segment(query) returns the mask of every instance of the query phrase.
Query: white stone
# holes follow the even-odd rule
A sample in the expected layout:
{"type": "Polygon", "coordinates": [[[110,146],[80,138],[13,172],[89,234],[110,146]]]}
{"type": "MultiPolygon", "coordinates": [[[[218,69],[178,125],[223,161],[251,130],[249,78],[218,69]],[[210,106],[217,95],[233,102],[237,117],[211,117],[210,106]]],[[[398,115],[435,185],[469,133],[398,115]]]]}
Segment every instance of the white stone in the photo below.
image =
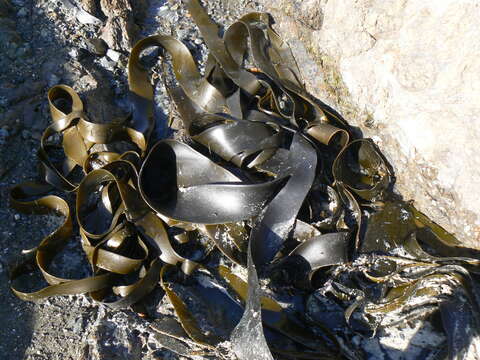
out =
{"type": "Polygon", "coordinates": [[[117,51],[110,49],[108,49],[106,53],[106,56],[112,60],[112,61],[117,62],[119,60],[121,53],[117,51]]]}

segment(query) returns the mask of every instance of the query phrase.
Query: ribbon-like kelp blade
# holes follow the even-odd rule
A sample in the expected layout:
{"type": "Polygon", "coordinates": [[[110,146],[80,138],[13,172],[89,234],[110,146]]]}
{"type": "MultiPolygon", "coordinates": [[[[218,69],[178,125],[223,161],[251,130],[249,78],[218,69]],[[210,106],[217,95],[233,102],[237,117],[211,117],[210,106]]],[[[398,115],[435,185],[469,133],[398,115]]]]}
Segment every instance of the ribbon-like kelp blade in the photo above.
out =
{"type": "Polygon", "coordinates": [[[30,214],[56,214],[64,217],[62,224],[32,249],[24,251],[24,258],[11,270],[12,291],[23,300],[34,300],[54,295],[86,293],[114,309],[138,305],[160,282],[180,321],[153,322],[160,344],[181,356],[223,356],[215,346],[229,339],[239,360],[360,358],[347,334],[373,331],[402,321],[419,319],[440,310],[450,358],[461,357],[477,332],[480,295],[477,284],[479,251],[463,248],[456,238],[392,192],[394,176],[390,165],[372,140],[353,137],[354,132],[334,110],[316,101],[307,92],[291,50],[273,29],[269,15],[257,12],[244,15],[222,33],[197,0],[185,0],[185,4],[210,50],[203,76],[186,45],[170,36],[158,34],[141,40],[132,48],[127,67],[131,113],[123,119],[90,119],[78,94],[68,85],[56,85],[47,93],[52,121],[43,133],[38,154],[43,182],[18,184],[10,192],[10,203],[16,210],[30,214]],[[183,122],[187,138],[164,139],[153,144],[150,138],[154,128],[154,88],[141,59],[143,51],[158,46],[164,71],[170,66],[174,79],[165,79],[166,89],[183,122]],[[81,244],[91,269],[91,276],[81,279],[66,279],[50,271],[50,264],[78,229],[81,244]],[[24,290],[21,276],[38,270],[48,285],[36,291],[24,290]],[[286,309],[264,294],[265,290],[278,292],[274,299],[290,294],[303,301],[302,306],[286,309]],[[246,281],[219,264],[232,262],[246,270],[246,281]],[[59,190],[75,196],[75,217],[71,216],[70,203],[58,195],[59,190]],[[333,316],[317,309],[329,307],[336,310],[333,316]],[[307,306],[307,315],[298,313],[307,306]]]}

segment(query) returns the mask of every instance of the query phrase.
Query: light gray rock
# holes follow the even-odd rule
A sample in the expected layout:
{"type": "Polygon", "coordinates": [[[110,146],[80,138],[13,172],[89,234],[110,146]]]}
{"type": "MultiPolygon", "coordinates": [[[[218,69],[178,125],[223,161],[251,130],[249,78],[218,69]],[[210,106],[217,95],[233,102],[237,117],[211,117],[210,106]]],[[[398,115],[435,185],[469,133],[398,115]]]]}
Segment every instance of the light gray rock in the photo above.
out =
{"type": "Polygon", "coordinates": [[[110,49],[108,49],[106,53],[106,56],[111,60],[114,62],[118,62],[119,58],[120,60],[121,53],[120,53],[117,51],[110,49]]]}
{"type": "Polygon", "coordinates": [[[289,42],[302,70],[309,91],[336,109],[353,125],[359,126],[366,137],[373,137],[394,167],[397,178],[397,189],[407,199],[414,199],[417,207],[469,246],[480,247],[480,153],[477,147],[477,140],[480,135],[480,51],[479,2],[466,0],[458,1],[427,2],[419,0],[361,0],[354,2],[343,0],[261,0],[261,4],[273,14],[279,34],[289,42]]]}

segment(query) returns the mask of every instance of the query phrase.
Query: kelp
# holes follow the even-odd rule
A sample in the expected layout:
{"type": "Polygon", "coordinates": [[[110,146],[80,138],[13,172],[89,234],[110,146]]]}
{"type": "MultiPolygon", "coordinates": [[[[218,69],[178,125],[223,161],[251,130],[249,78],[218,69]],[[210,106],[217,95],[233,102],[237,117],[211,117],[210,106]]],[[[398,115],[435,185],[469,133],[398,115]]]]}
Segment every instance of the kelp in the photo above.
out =
{"type": "Polygon", "coordinates": [[[393,192],[394,175],[391,167],[372,140],[355,137],[346,121],[323,103],[312,98],[306,90],[290,48],[273,29],[267,13],[249,13],[228,27],[221,38],[218,26],[211,21],[197,0],[184,1],[211,52],[202,75],[188,49],[183,43],[167,35],[152,36],[139,41],[131,51],[128,66],[130,113],[125,119],[99,124],[89,119],[79,95],[67,85],[57,85],[47,93],[53,123],[43,132],[39,152],[43,183],[23,183],[11,189],[10,206],[29,214],[55,213],[64,217],[62,225],[27,252],[11,271],[12,291],[25,301],[66,294],[86,294],[112,308],[145,309],[144,303],[159,286],[174,308],[177,318],[149,319],[161,345],[182,356],[223,356],[218,346],[229,339],[239,359],[361,359],[365,355],[349,340],[355,332],[372,336],[379,327],[392,326],[400,322],[440,314],[450,359],[462,355],[479,326],[478,251],[462,248],[455,238],[393,192]],[[143,50],[159,46],[164,68],[171,66],[176,82],[168,84],[167,91],[183,121],[188,140],[163,139],[153,144],[150,139],[155,126],[153,106],[154,90],[141,59],[143,50]],[[77,231],[92,274],[84,279],[65,279],[54,274],[48,269],[56,256],[77,231]],[[22,275],[37,271],[41,273],[48,286],[32,291],[25,290],[22,275]],[[74,217],[69,202],[58,194],[62,191],[75,197],[74,217]],[[244,268],[246,279],[235,273],[231,268],[244,268]],[[459,323],[470,325],[462,330],[459,323]]]}

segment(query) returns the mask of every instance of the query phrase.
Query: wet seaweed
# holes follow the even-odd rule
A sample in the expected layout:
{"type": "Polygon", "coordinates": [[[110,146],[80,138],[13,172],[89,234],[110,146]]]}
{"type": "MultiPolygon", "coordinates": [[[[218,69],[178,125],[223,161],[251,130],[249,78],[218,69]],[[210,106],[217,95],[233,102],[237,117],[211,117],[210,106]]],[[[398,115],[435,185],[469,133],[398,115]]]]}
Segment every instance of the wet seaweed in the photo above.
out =
{"type": "Polygon", "coordinates": [[[11,190],[10,203],[19,212],[43,214],[53,212],[64,216],[63,224],[28,251],[11,271],[12,291],[23,300],[35,300],[51,296],[84,293],[112,308],[130,307],[143,316],[149,316],[147,302],[153,291],[160,287],[178,317],[151,321],[161,345],[182,356],[222,357],[221,344],[229,340],[238,359],[364,359],[363,351],[351,340],[355,333],[370,337],[380,330],[410,320],[439,316],[447,341],[441,351],[434,349],[424,357],[435,358],[447,352],[449,358],[462,358],[479,328],[478,251],[463,248],[455,238],[393,192],[393,170],[372,140],[356,137],[348,123],[328,107],[318,104],[305,90],[297,64],[287,44],[273,30],[268,14],[249,13],[230,26],[220,38],[218,25],[211,21],[197,0],[189,0],[185,3],[211,51],[202,77],[187,47],[173,37],[159,34],[139,41],[131,51],[128,67],[131,113],[127,118],[103,125],[90,120],[77,93],[67,85],[57,85],[48,92],[52,123],[43,134],[38,154],[44,182],[19,184],[11,190]],[[153,143],[148,140],[154,131],[153,88],[141,56],[143,50],[159,46],[169,56],[176,83],[169,84],[168,91],[188,135],[187,141],[164,139],[153,143]],[[49,273],[50,265],[78,229],[83,249],[91,267],[91,276],[81,279],[66,279],[49,273]],[[32,291],[22,280],[25,273],[40,272],[48,285],[32,291]],[[75,217],[65,199],[56,194],[59,190],[75,195],[75,217]],[[250,57],[255,67],[245,67],[244,58],[250,57]],[[243,268],[243,278],[231,269],[243,268]]]}

